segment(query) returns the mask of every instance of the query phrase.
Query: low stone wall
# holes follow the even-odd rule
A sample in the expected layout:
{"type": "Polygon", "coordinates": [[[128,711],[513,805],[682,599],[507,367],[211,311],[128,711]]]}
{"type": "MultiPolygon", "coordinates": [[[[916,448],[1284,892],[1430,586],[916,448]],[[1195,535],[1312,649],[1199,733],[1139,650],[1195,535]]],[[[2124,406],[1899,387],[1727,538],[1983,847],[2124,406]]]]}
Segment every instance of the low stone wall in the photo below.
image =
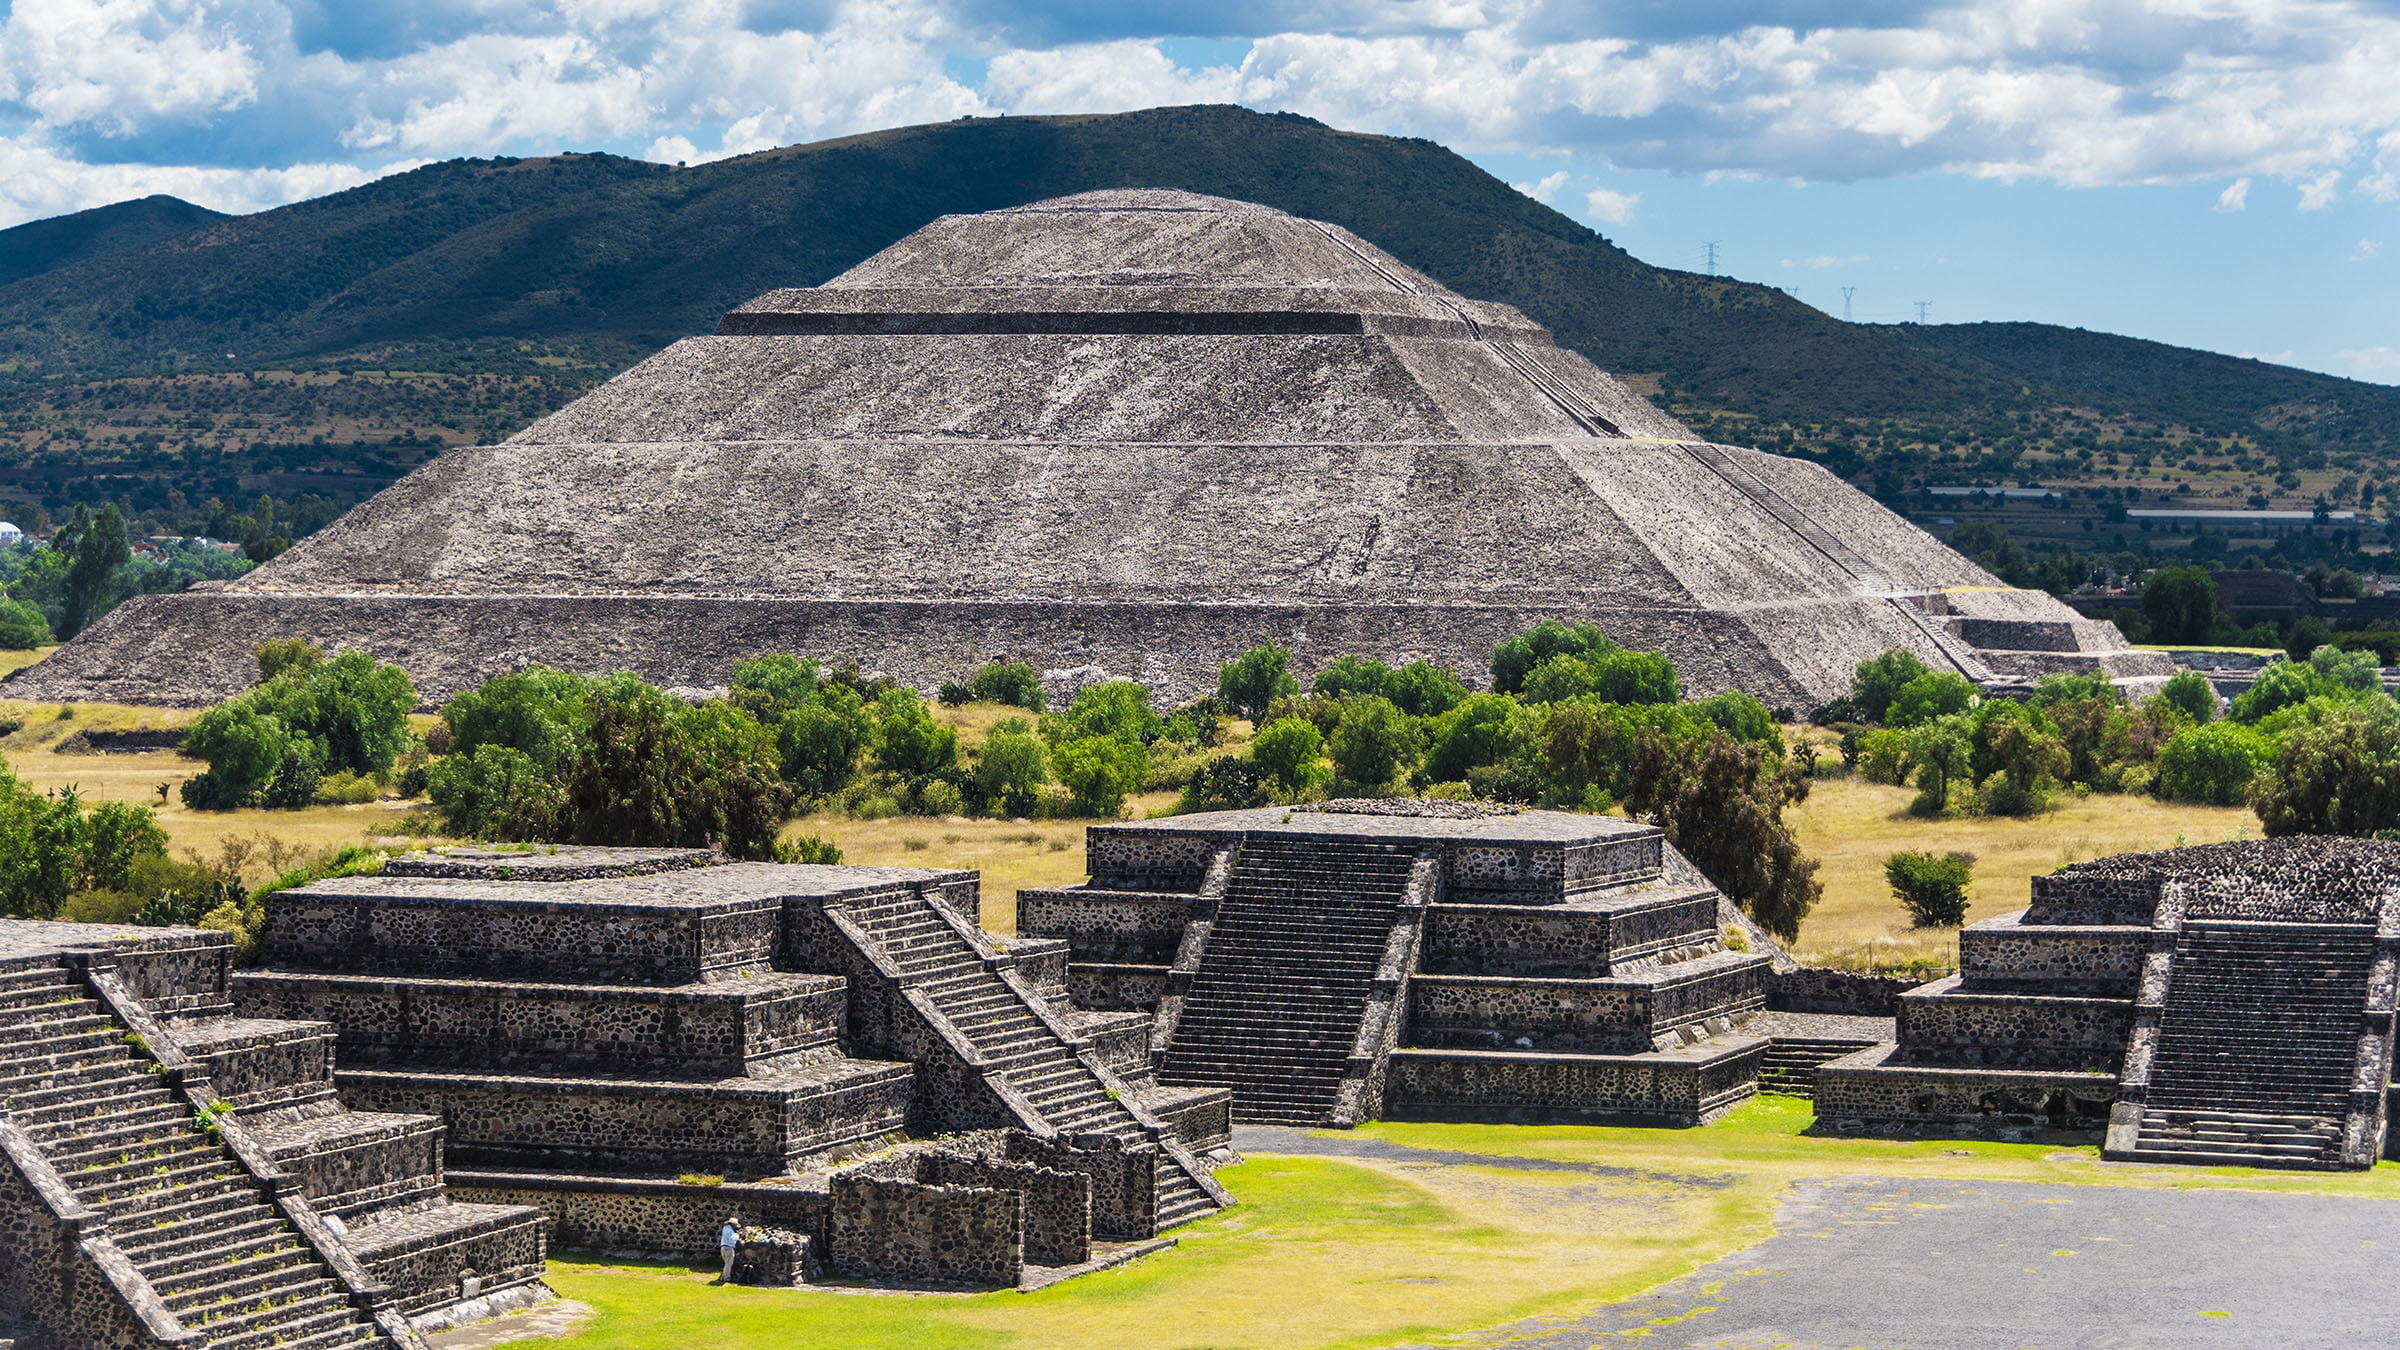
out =
{"type": "Polygon", "coordinates": [[[927,1185],[998,1190],[1016,1194],[1022,1201],[1023,1262],[1031,1265],[1076,1265],[1090,1259],[1092,1236],[1092,1179],[1087,1175],[1053,1170],[1033,1163],[1010,1161],[1003,1157],[982,1157],[944,1151],[930,1151],[921,1155],[916,1180],[927,1185]]]}
{"type": "Polygon", "coordinates": [[[834,1274],[886,1282],[987,1288],[1015,1286],[1023,1277],[1024,1203],[1018,1194],[1002,1190],[932,1185],[853,1174],[834,1177],[826,1267],[834,1274]]]}
{"type": "Polygon", "coordinates": [[[1064,939],[1078,962],[1171,964],[1190,912],[1189,895],[1075,888],[1019,891],[1017,899],[1017,931],[1020,936],[1064,939]]]}
{"type": "Polygon", "coordinates": [[[296,1177],[318,1210],[345,1216],[364,1210],[430,1204],[441,1198],[442,1130],[439,1120],[421,1116],[367,1116],[346,1112],[276,1128],[268,1151],[280,1168],[296,1177]]]}
{"type": "Polygon", "coordinates": [[[1593,976],[1607,973],[1612,946],[1611,916],[1608,912],[1549,906],[1497,906],[1434,904],[1426,910],[1418,970],[1426,974],[1538,976],[1593,976]]]}
{"type": "Polygon", "coordinates": [[[454,1202],[533,1206],[552,1219],[551,1245],[561,1248],[702,1262],[715,1260],[718,1230],[727,1215],[738,1214],[744,1222],[789,1229],[822,1239],[828,1230],[830,1195],[825,1189],[796,1185],[727,1183],[720,1186],[696,1186],[663,1179],[632,1179],[476,1170],[452,1171],[448,1191],[454,1202]]]}
{"type": "Polygon", "coordinates": [[[388,1064],[496,1069],[522,1065],[554,1070],[666,1071],[677,1075],[740,1075],[752,1062],[835,1045],[847,1024],[847,987],[836,977],[763,972],[704,985],[661,988],[337,976],[300,972],[243,972],[233,979],[238,1005],[251,1016],[325,1020],[343,1028],[340,1056],[346,1067],[388,1064]]]}
{"type": "Polygon", "coordinates": [[[1003,1157],[1055,1171],[1079,1174],[1090,1182],[1090,1231],[1095,1238],[1116,1241],[1145,1240],[1157,1233],[1157,1193],[1159,1169],[1163,1166],[1161,1150],[1148,1145],[1129,1148],[1121,1141],[1105,1136],[1093,1136],[1082,1142],[1048,1140],[1013,1130],[1003,1137],[1003,1157]]]}
{"type": "Polygon", "coordinates": [[[1174,1130],[1178,1139],[1191,1149],[1203,1152],[1230,1145],[1231,1133],[1231,1093],[1223,1089],[1197,1088],[1163,1088],[1142,1094],[1140,1104],[1174,1130]]]}
{"type": "Polygon", "coordinates": [[[1406,1042],[1412,1046],[1496,1049],[1510,1047],[1522,1036],[1535,1049],[1635,1054],[1652,1049],[1649,990],[1613,981],[1417,974],[1407,984],[1406,1042]]]}
{"type": "Polygon", "coordinates": [[[795,1160],[898,1130],[904,1125],[914,1089],[908,1064],[832,1060],[816,1068],[808,1080],[791,1071],[774,1080],[728,1080],[705,1084],[532,1077],[447,1078],[436,1071],[344,1070],[339,1079],[343,1096],[354,1109],[439,1115],[449,1131],[448,1154],[456,1161],[496,1164],[589,1165],[603,1170],[704,1171],[756,1175],[780,1171],[795,1160]]]}
{"type": "Polygon", "coordinates": [[[1767,1008],[1777,1011],[1880,1017],[1894,1016],[1901,994],[1924,983],[1921,978],[1808,967],[1774,973],[1767,985],[1767,1008]]]}
{"type": "Polygon", "coordinates": [[[2024,1138],[2031,1133],[2056,1130],[2096,1136],[2105,1130],[2118,1087],[2115,1074],[1921,1065],[1907,1062],[1893,1046],[1877,1046],[1817,1067],[1813,1095],[1818,1128],[1835,1134],[1931,1134],[1973,1138],[2024,1138]]]}
{"type": "Polygon", "coordinates": [[[1169,967],[1165,965],[1097,963],[1076,962],[1070,965],[1068,973],[1068,990],[1078,1008],[1097,1011],[1152,1011],[1165,994],[1169,967]]]}
{"type": "Polygon", "coordinates": [[[411,1316],[542,1280],[546,1274],[547,1240],[542,1226],[520,1223],[516,1211],[452,1205],[439,1226],[406,1218],[352,1229],[347,1241],[371,1275],[403,1292],[399,1311],[411,1316]]]}
{"type": "Polygon", "coordinates": [[[207,1067],[214,1091],[246,1114],[330,1098],[334,1089],[333,1070],[334,1038],[331,1026],[315,1021],[292,1023],[244,1019],[183,1024],[171,1032],[184,1052],[207,1067]]]}
{"type": "Polygon", "coordinates": [[[215,932],[144,929],[141,947],[114,956],[119,980],[154,1016],[164,1018],[224,1011],[233,949],[231,935],[215,932]]]}
{"type": "Polygon", "coordinates": [[[1969,988],[1997,985],[2029,985],[2130,997],[2138,984],[2150,931],[2144,927],[2076,927],[2021,924],[2011,915],[1960,931],[1960,973],[1969,988]]]}
{"type": "Polygon", "coordinates": [[[1011,967],[1022,981],[1046,997],[1066,994],[1067,973],[1071,958],[1068,945],[1061,941],[1020,936],[1006,943],[1003,949],[1011,967]]]}
{"type": "Polygon", "coordinates": [[[1973,992],[1962,988],[1958,976],[1926,986],[1899,1001],[1896,1038],[1917,1058],[1958,1065],[2115,1071],[2122,1059],[2134,1016],[2131,1001],[2120,998],[1973,992]]]}
{"type": "Polygon", "coordinates": [[[264,964],[291,969],[675,985],[772,967],[782,904],[776,899],[733,899],[692,906],[616,904],[590,899],[548,901],[341,895],[313,896],[305,887],[269,895],[262,946],[264,964]]]}
{"type": "Polygon", "coordinates": [[[1384,1115],[1393,1119],[1536,1121],[1552,1120],[1681,1126],[1705,1123],[1754,1095],[1756,1073],[1769,1045],[1763,1040],[1703,1057],[1649,1055],[1619,1056],[1402,1049],[1388,1056],[1384,1115]]]}

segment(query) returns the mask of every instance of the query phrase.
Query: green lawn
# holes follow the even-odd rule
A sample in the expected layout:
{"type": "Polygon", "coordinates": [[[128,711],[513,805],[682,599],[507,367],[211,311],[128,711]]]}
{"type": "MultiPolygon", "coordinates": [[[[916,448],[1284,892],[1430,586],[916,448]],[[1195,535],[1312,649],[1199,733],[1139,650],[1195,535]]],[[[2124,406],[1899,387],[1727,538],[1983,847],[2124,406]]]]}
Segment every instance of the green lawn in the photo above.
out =
{"type": "Polygon", "coordinates": [[[1494,1156],[1492,1166],[1262,1155],[1220,1174],[1242,1203],[1179,1232],[1178,1248],[1034,1294],[890,1294],[831,1289],[771,1291],[711,1287],[713,1269],[554,1260],[553,1285],[598,1312],[577,1334],[537,1344],[593,1350],[678,1350],[690,1346],[1003,1347],[1319,1350],[1436,1338],[1628,1296],[1769,1236],[1776,1198],[1802,1177],[1859,1174],[2188,1188],[2229,1187],[2400,1197],[2400,1165],[2344,1175],[2105,1165],[2090,1146],[1836,1139],[1810,1136],[1807,1102],[1767,1096],[1713,1125],[1694,1130],[1384,1124],[1358,1132],[1398,1144],[1494,1156]],[[1589,1162],[1631,1171],[1625,1176],[1509,1167],[1510,1158],[1589,1162]]]}

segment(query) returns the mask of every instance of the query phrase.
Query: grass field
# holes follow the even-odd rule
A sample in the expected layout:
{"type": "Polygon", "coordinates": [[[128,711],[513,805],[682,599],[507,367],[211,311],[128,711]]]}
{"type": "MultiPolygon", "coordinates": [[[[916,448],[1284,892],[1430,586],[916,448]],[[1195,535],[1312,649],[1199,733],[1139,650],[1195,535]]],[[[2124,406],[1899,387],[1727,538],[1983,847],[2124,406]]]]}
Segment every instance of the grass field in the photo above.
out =
{"type": "Polygon", "coordinates": [[[2400,1166],[2385,1164],[2364,1175],[2105,1165],[2091,1146],[1818,1138],[1805,1133],[1812,1118],[1806,1101],[1766,1096],[1712,1125],[1693,1130],[1384,1124],[1358,1133],[1402,1145],[1491,1155],[1490,1166],[1262,1155],[1219,1173],[1241,1203],[1178,1232],[1178,1248],[1037,1293],[870,1295],[827,1289],[768,1291],[711,1287],[712,1270],[554,1258],[552,1284],[598,1314],[572,1335],[532,1343],[562,1350],[658,1350],[705,1345],[889,1347],[989,1347],[1319,1350],[1433,1339],[1625,1297],[1770,1236],[1776,1199],[1800,1178],[1857,1174],[2161,1187],[2296,1190],[2364,1196],[2400,1197],[2400,1166]],[[1512,1158],[1595,1163],[1630,1173],[1535,1172],[1508,1166],[1512,1158]]]}

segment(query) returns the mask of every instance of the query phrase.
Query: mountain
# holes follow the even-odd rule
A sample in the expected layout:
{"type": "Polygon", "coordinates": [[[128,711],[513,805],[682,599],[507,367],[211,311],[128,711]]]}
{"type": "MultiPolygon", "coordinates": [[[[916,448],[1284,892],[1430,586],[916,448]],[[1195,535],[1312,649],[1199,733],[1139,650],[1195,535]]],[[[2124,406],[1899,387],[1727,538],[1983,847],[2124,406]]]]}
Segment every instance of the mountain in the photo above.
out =
{"type": "Polygon", "coordinates": [[[1176,187],[1263,203],[1346,226],[1464,294],[1509,303],[1720,438],[1814,455],[1894,499],[1925,477],[2028,476],[2089,485],[2125,446],[2174,462],[2222,459],[2227,485],[2300,500],[2374,473],[2400,442],[2400,390],[2044,324],[1846,325],[1767,286],[1651,266],[1432,142],[1340,132],[1300,116],[1190,106],[1116,115],[975,119],[862,135],[682,169],[599,155],[445,162],[255,216],[224,217],[162,197],[0,231],[0,493],[44,499],[293,490],[324,474],[329,497],[347,501],[442,445],[503,435],[616,370],[771,287],[820,283],[942,213],[973,212],[1102,187],[1176,187]]]}

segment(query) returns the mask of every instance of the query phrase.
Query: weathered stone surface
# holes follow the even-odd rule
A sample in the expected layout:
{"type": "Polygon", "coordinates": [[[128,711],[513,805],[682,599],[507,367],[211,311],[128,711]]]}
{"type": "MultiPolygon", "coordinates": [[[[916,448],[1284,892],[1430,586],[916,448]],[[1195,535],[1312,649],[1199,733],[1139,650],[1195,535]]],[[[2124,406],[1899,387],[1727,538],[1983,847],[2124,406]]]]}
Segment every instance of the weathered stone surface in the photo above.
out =
{"type": "Polygon", "coordinates": [[[1495,641],[1543,617],[1595,619],[1623,642],[1668,653],[1698,693],[1738,687],[1796,709],[1840,692],[1855,661],[1895,645],[1980,677],[1979,640],[2026,645],[2019,662],[2159,664],[2045,595],[2012,590],[1814,464],[1708,445],[1510,308],[1461,298],[1343,230],[1227,199],[1154,191],[1098,193],[933,223],[822,287],[764,295],[502,444],[449,452],[267,566],[221,589],[137,599],[4,687],[15,698],[205,704],[249,684],[260,638],[297,636],[397,659],[430,702],[529,660],[597,673],[629,668],[679,689],[722,689],[736,659],[784,649],[859,663],[924,688],[996,654],[1057,671],[1139,678],[1170,700],[1208,691],[1223,659],[1262,640],[1292,643],[1304,670],[1348,652],[1434,661],[1479,679],[1495,641]]]}

